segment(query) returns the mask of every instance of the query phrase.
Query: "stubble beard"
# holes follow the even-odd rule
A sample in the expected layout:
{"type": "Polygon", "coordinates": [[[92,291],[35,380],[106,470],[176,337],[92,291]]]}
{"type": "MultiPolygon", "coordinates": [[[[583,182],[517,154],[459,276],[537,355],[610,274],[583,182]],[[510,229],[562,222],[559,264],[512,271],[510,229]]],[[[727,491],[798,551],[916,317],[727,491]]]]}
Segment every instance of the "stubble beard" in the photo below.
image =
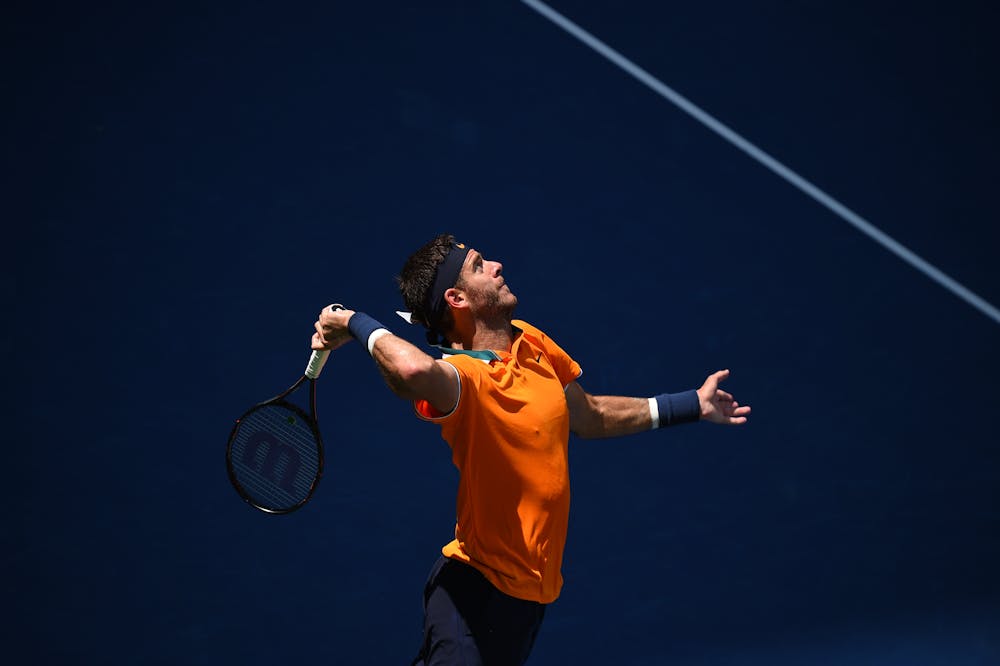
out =
{"type": "Polygon", "coordinates": [[[505,299],[500,291],[491,291],[487,293],[482,293],[483,301],[483,314],[489,315],[489,318],[502,318],[508,321],[512,318],[513,314],[518,302],[516,296],[508,289],[508,297],[505,299]]]}

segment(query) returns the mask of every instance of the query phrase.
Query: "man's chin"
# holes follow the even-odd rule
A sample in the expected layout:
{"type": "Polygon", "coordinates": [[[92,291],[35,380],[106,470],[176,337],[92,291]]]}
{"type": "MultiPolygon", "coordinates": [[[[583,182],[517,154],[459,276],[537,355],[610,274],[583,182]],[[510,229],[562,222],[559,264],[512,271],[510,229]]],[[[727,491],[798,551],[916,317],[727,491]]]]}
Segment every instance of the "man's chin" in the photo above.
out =
{"type": "Polygon", "coordinates": [[[511,297],[507,299],[500,305],[498,309],[504,316],[508,320],[512,319],[518,302],[516,297],[511,296],[511,297]]]}

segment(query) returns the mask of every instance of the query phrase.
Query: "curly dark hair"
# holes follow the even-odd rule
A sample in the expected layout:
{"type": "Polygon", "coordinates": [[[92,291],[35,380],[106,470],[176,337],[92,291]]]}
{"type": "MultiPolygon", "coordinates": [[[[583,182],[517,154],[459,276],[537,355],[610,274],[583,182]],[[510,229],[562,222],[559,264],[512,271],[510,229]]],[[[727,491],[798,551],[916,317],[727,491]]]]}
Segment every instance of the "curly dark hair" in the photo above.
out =
{"type": "MultiPolygon", "coordinates": [[[[413,321],[421,324],[430,329],[425,303],[428,293],[433,287],[437,269],[448,255],[455,241],[453,234],[442,233],[427,243],[408,258],[396,279],[405,306],[410,313],[413,321]]],[[[441,331],[428,330],[427,339],[432,344],[448,343],[446,335],[450,332],[454,322],[449,308],[445,308],[440,323],[441,331]],[[439,336],[445,336],[445,340],[439,340],[439,336]]],[[[461,276],[455,286],[461,287],[461,276]]]]}

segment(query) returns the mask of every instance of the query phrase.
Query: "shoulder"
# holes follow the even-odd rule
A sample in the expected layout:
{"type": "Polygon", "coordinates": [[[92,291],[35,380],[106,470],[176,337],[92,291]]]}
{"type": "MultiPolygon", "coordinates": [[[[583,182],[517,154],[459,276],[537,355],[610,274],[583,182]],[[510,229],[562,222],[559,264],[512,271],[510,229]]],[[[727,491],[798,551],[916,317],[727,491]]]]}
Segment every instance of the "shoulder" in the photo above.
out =
{"type": "Polygon", "coordinates": [[[527,341],[545,355],[550,361],[564,386],[578,378],[583,374],[580,366],[572,356],[540,329],[522,320],[513,320],[512,324],[519,329],[527,341]]]}
{"type": "Polygon", "coordinates": [[[445,353],[438,361],[449,366],[455,371],[460,382],[465,381],[470,381],[477,385],[491,372],[491,363],[487,360],[465,354],[449,354],[445,353]]]}
{"type": "Polygon", "coordinates": [[[515,328],[519,330],[525,335],[539,342],[545,342],[549,340],[549,337],[540,329],[523,320],[514,319],[511,323],[515,328]]]}
{"type": "Polygon", "coordinates": [[[533,344],[541,349],[548,351],[558,351],[561,353],[565,353],[557,343],[548,335],[540,329],[522,320],[513,320],[512,325],[517,329],[521,331],[521,334],[533,344]]]}

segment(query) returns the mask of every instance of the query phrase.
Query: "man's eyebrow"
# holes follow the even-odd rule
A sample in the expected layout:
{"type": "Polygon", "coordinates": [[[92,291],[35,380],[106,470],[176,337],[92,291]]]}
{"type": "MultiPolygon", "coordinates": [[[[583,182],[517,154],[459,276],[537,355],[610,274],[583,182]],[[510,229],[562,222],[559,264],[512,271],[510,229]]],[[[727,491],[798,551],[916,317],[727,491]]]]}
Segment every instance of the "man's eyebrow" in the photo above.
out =
{"type": "Polygon", "coordinates": [[[471,266],[474,266],[477,260],[483,259],[482,254],[476,250],[472,249],[469,253],[465,262],[471,266]]]}

